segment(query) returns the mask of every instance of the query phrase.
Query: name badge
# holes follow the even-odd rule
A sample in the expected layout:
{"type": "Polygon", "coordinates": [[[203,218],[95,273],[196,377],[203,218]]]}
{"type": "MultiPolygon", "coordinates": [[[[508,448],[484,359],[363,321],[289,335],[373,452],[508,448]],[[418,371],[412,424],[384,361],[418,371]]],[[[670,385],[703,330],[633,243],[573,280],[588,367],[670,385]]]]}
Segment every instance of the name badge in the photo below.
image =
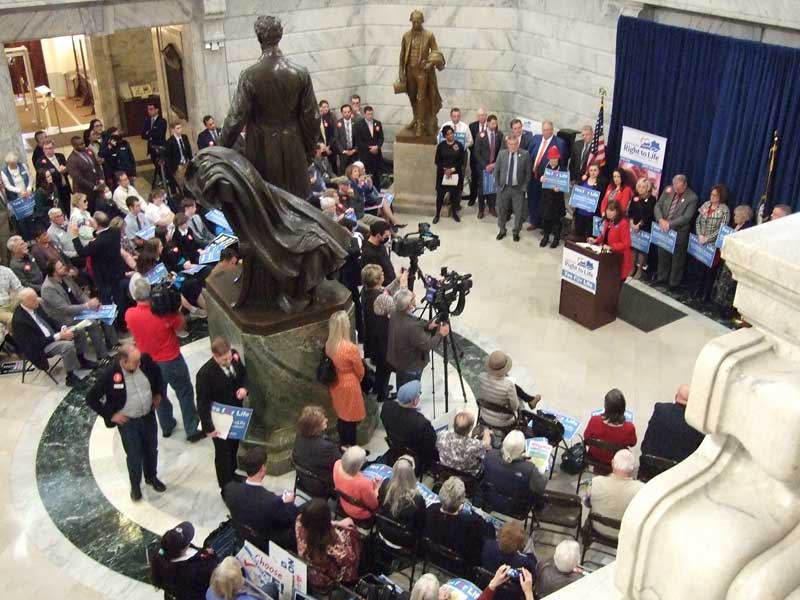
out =
{"type": "Polygon", "coordinates": [[[113,385],[114,390],[115,389],[124,389],[124,384],[122,383],[117,383],[113,385]]]}

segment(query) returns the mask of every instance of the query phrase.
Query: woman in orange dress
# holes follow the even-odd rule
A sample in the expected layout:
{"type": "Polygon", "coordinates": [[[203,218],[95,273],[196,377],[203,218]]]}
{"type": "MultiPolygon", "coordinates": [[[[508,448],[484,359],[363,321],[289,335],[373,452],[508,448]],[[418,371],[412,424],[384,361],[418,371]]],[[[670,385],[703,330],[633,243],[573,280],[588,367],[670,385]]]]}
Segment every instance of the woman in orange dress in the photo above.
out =
{"type": "Polygon", "coordinates": [[[364,374],[363,361],[357,346],[351,341],[350,333],[351,325],[346,311],[338,311],[329,318],[329,333],[325,348],[326,355],[332,360],[337,376],[336,380],[329,388],[333,408],[337,416],[337,427],[340,445],[344,447],[356,445],[357,424],[365,418],[366,414],[361,385],[364,374]]]}

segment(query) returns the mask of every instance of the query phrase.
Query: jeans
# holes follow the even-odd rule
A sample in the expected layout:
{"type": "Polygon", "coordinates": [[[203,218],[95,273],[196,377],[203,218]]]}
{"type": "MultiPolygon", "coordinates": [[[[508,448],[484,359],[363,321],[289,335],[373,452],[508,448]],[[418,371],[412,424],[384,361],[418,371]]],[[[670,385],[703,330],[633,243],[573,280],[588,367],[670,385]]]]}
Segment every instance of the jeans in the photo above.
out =
{"type": "Polygon", "coordinates": [[[151,480],[156,478],[157,456],[157,429],[155,413],[152,411],[141,418],[131,418],[123,425],[118,426],[126,456],[127,467],[132,489],[139,489],[143,471],[145,480],[151,480]]]}
{"type": "MultiPolygon", "coordinates": [[[[159,419],[161,423],[162,431],[171,429],[165,427],[165,422],[162,418],[161,408],[165,403],[169,404],[167,400],[167,384],[174,390],[181,408],[183,424],[187,437],[197,433],[199,421],[194,401],[194,392],[188,368],[183,356],[179,354],[177,358],[170,361],[157,363],[161,371],[163,380],[162,389],[162,401],[159,410],[159,419]]],[[[170,404],[168,414],[164,414],[168,423],[172,415],[172,408],[170,404]]]]}

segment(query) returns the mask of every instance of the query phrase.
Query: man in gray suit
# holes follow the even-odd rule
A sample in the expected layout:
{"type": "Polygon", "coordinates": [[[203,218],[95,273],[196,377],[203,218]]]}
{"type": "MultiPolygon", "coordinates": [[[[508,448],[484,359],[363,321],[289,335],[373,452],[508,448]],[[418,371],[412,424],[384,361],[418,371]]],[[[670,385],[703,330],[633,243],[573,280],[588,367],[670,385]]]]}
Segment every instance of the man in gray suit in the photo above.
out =
{"type": "MultiPolygon", "coordinates": [[[[100,305],[100,301],[96,298],[89,298],[68,274],[68,269],[61,260],[51,260],[46,267],[46,277],[41,288],[42,307],[47,315],[60,325],[71,326],[76,324],[74,316],[86,310],[96,310],[100,305]]],[[[102,360],[110,356],[110,351],[118,342],[116,331],[111,326],[94,321],[87,329],[98,360],[102,360]]],[[[75,330],[74,344],[79,357],[86,357],[88,348],[85,330],[75,330]]]]}
{"type": "Polygon", "coordinates": [[[519,241],[522,224],[526,215],[525,193],[532,167],[529,153],[519,147],[520,139],[512,134],[506,137],[506,149],[500,151],[495,165],[494,174],[497,187],[497,207],[499,232],[495,239],[502,240],[506,235],[506,224],[510,217],[510,211],[514,212],[513,237],[515,243],[519,241]]]}
{"type": "Polygon", "coordinates": [[[692,220],[697,210],[698,197],[688,186],[688,178],[682,174],[678,174],[673,177],[672,186],[667,187],[658,200],[654,210],[656,225],[664,232],[675,230],[677,234],[674,254],[672,254],[659,247],[658,254],[657,283],[663,284],[668,283],[670,288],[676,288],[681,282],[684,274],[688,245],[689,236],[692,220]]]}

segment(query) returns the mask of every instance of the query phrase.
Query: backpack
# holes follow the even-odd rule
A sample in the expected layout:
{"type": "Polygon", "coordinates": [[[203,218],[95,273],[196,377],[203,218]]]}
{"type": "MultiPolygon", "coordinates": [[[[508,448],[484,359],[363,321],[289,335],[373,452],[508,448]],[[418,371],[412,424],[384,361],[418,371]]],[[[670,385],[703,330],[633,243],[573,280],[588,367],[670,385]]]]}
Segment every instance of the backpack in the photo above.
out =
{"type": "Polygon", "coordinates": [[[333,362],[326,352],[323,346],[320,360],[316,370],[316,378],[319,383],[325,385],[330,385],[336,382],[337,378],[337,374],[333,362]]]}

